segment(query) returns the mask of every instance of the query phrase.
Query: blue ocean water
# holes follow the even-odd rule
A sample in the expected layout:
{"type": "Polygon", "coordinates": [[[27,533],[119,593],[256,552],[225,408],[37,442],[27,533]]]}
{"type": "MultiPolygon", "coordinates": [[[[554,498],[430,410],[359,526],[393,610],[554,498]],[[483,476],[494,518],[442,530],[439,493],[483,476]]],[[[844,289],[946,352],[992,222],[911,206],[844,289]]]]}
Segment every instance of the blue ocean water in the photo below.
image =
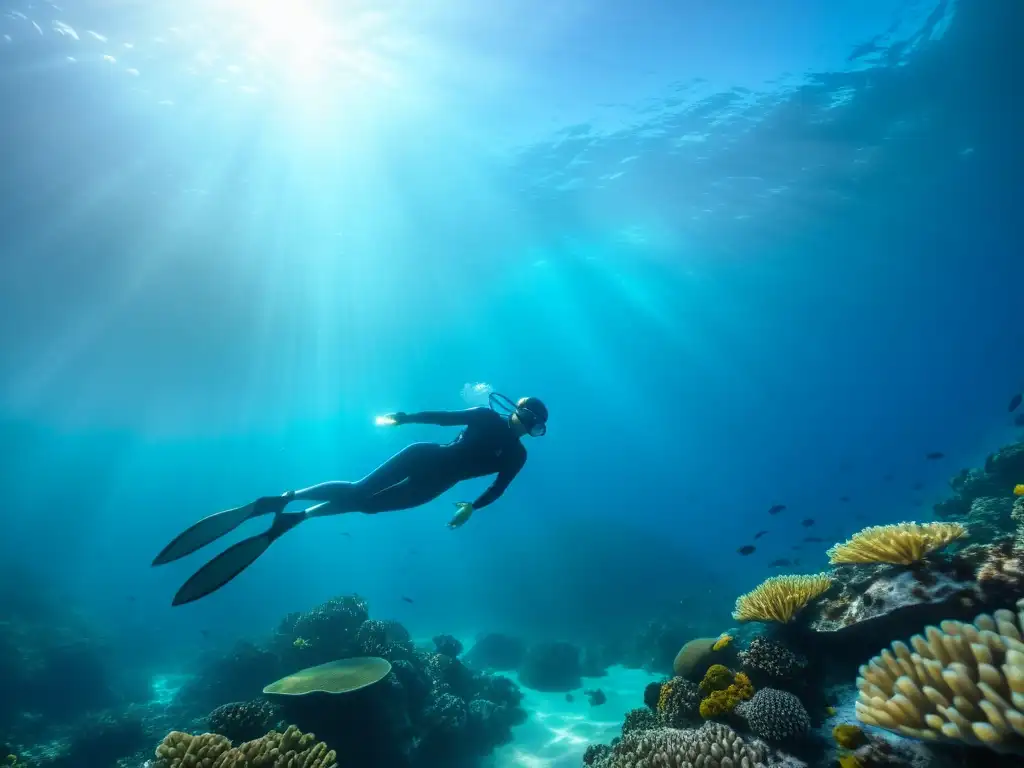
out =
{"type": "Polygon", "coordinates": [[[0,413],[5,534],[0,542],[5,600],[77,617],[97,631],[122,666],[165,675],[339,594],[362,594],[375,617],[399,620],[415,638],[503,631],[533,641],[622,642],[655,617],[672,616],[701,636],[729,629],[734,599],[792,559],[788,573],[815,573],[827,565],[824,549],[800,544],[810,533],[831,544],[867,525],[929,519],[953,475],[1021,434],[1007,416],[1006,400],[1024,386],[1021,227],[1024,113],[1015,96],[1024,8],[1011,0],[722,1],[512,2],[171,2],[1,0],[0,5],[0,413]],[[455,502],[475,498],[490,481],[473,479],[418,510],[307,521],[225,588],[194,604],[171,608],[170,599],[203,556],[154,570],[149,562],[174,535],[204,515],[324,480],[356,480],[411,441],[450,441],[454,428],[374,425],[378,413],[463,408],[478,402],[476,383],[511,396],[540,396],[551,411],[546,437],[527,440],[528,464],[501,499],[454,532],[446,527],[455,502]],[[768,528],[750,557],[736,551],[768,528]]]}

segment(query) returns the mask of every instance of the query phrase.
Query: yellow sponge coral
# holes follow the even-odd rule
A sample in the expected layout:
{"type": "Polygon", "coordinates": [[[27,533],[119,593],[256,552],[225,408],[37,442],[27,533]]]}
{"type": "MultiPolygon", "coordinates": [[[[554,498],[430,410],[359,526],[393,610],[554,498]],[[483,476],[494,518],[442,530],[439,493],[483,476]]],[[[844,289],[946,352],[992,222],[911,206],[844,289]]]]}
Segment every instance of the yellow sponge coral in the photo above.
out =
{"type": "Polygon", "coordinates": [[[947,741],[986,747],[1000,753],[1024,754],[1024,600],[1017,602],[1018,614],[1005,610],[977,617],[972,624],[950,621],[943,622],[939,628],[930,627],[909,641],[912,648],[898,641],[862,667],[857,681],[859,696],[856,706],[858,719],[867,724],[884,728],[906,736],[932,741],[947,741]]]}
{"type": "Polygon", "coordinates": [[[733,683],[734,675],[726,666],[719,664],[715,664],[710,667],[699,685],[700,690],[705,693],[723,690],[733,683]]]}
{"type": "Polygon", "coordinates": [[[700,687],[703,692],[711,692],[701,701],[699,710],[702,717],[706,719],[729,713],[742,701],[748,700],[753,696],[754,690],[749,677],[744,673],[740,672],[734,676],[728,669],[721,665],[714,665],[708,672],[700,687]]]}
{"type": "Polygon", "coordinates": [[[832,731],[833,738],[837,745],[846,749],[856,749],[867,742],[867,738],[864,732],[859,726],[852,724],[839,724],[834,727],[832,731]]]}
{"type": "Polygon", "coordinates": [[[898,524],[868,527],[853,535],[848,541],[836,545],[827,551],[831,564],[866,564],[883,563],[909,565],[919,561],[931,552],[941,549],[967,533],[966,528],[958,523],[922,523],[906,522],[898,524]]]}
{"type": "Polygon", "coordinates": [[[828,590],[832,583],[831,579],[826,573],[811,575],[782,575],[769,578],[749,593],[740,596],[736,601],[733,617],[736,621],[745,622],[754,621],[787,623],[803,608],[811,601],[828,590]]]}

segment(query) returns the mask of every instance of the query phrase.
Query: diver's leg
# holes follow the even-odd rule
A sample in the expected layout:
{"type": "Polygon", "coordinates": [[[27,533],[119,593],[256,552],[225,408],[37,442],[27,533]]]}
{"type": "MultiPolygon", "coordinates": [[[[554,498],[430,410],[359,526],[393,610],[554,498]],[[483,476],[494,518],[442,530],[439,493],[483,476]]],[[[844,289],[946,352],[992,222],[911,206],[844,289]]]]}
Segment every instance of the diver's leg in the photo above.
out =
{"type": "Polygon", "coordinates": [[[441,446],[429,443],[417,443],[408,446],[390,458],[362,479],[356,482],[330,481],[296,491],[289,496],[293,500],[329,502],[333,510],[322,514],[337,514],[350,511],[359,511],[370,497],[419,473],[433,462],[434,458],[440,455],[441,446]]]}
{"type": "Polygon", "coordinates": [[[245,539],[235,544],[207,563],[188,579],[176,594],[172,602],[174,606],[195,601],[219,589],[233,579],[256,560],[275,540],[304,520],[307,515],[303,512],[281,512],[276,515],[268,531],[245,539]]]}

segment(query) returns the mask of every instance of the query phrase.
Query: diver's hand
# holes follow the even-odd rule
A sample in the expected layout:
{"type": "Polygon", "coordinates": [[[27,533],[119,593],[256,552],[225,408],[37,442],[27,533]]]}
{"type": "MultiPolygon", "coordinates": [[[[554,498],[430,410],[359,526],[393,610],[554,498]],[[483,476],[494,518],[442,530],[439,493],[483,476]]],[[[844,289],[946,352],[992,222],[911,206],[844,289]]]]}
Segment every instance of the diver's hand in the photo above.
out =
{"type": "Polygon", "coordinates": [[[405,412],[396,412],[377,417],[376,422],[378,426],[396,426],[405,423],[407,415],[405,412]]]}
{"type": "Polygon", "coordinates": [[[474,510],[473,504],[465,502],[456,502],[457,511],[448,524],[449,529],[458,528],[465,524],[470,518],[474,510]]]}

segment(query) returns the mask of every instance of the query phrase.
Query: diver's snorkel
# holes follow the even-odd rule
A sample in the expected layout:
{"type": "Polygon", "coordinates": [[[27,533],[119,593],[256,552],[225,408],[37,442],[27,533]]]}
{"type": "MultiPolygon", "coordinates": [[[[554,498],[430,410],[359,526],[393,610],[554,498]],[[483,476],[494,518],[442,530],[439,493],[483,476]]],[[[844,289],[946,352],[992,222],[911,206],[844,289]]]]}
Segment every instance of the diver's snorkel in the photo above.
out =
{"type": "Polygon", "coordinates": [[[525,407],[521,407],[510,398],[502,394],[491,392],[488,398],[490,408],[494,411],[511,419],[512,415],[516,416],[528,434],[534,437],[540,437],[546,434],[546,425],[537,414],[525,407]]]}

